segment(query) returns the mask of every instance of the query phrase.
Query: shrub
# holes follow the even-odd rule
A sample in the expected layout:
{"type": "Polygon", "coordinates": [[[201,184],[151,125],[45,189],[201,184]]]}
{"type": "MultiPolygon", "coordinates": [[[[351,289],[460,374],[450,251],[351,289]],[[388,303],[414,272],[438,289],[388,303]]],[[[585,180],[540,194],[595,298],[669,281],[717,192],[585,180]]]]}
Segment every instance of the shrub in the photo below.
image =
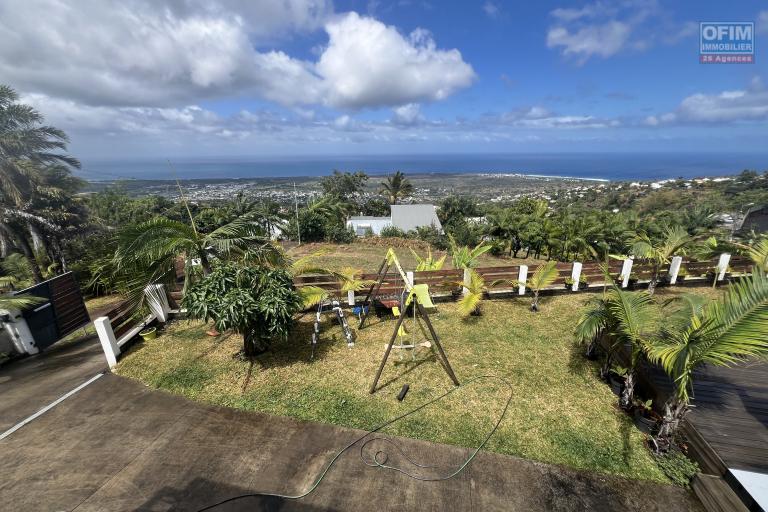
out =
{"type": "Polygon", "coordinates": [[[355,232],[351,228],[347,228],[341,224],[337,223],[334,223],[326,226],[326,241],[334,243],[343,244],[352,243],[356,238],[355,232]]]}
{"type": "Polygon", "coordinates": [[[405,232],[398,228],[394,226],[386,226],[380,231],[380,236],[386,238],[405,238],[406,236],[405,232]]]}
{"type": "Polygon", "coordinates": [[[692,479],[700,470],[698,464],[690,459],[681,452],[677,450],[672,450],[656,457],[656,460],[664,473],[676,484],[685,487],[689,486],[692,479]]]}
{"type": "Polygon", "coordinates": [[[300,310],[302,303],[301,298],[294,288],[291,275],[286,270],[251,266],[243,266],[233,263],[225,263],[218,266],[200,281],[191,286],[182,299],[182,307],[186,308],[190,317],[206,321],[213,320],[215,327],[220,331],[232,330],[244,337],[244,354],[250,356],[266,350],[273,338],[280,337],[285,338],[293,321],[293,315],[300,310]]]}
{"type": "Polygon", "coordinates": [[[429,226],[421,226],[409,232],[408,235],[413,238],[426,242],[438,250],[446,250],[448,247],[448,241],[446,235],[441,233],[433,224],[429,226]]]}

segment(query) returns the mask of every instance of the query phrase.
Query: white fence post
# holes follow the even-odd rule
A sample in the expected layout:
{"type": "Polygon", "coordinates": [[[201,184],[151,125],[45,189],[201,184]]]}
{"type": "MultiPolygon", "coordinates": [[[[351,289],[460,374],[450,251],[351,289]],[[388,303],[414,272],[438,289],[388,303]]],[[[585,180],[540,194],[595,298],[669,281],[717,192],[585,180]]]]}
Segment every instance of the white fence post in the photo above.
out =
{"type": "Polygon", "coordinates": [[[682,262],[682,256],[676,256],[672,258],[669,270],[670,285],[675,285],[678,277],[682,262]]]}
{"type": "Polygon", "coordinates": [[[160,322],[164,323],[169,319],[170,310],[164,285],[160,284],[146,286],[144,291],[147,301],[148,306],[151,311],[160,322]]]}
{"type": "Polygon", "coordinates": [[[731,253],[724,253],[720,255],[720,256],[717,268],[718,272],[717,280],[720,281],[724,280],[727,270],[731,256],[731,253]]]}
{"type": "Polygon", "coordinates": [[[525,295],[526,290],[526,286],[525,284],[527,280],[528,270],[528,265],[519,265],[519,273],[518,277],[519,285],[519,292],[518,290],[519,295],[525,295]]]}
{"type": "Polygon", "coordinates": [[[571,277],[573,280],[572,291],[578,291],[579,285],[579,281],[582,269],[582,262],[573,262],[572,272],[571,277]]]}
{"type": "Polygon", "coordinates": [[[348,290],[347,295],[348,305],[353,306],[354,306],[356,302],[355,295],[355,291],[353,290],[348,290]]]}
{"type": "Polygon", "coordinates": [[[111,368],[115,366],[117,362],[117,357],[121,352],[113,331],[109,317],[100,317],[94,321],[94,325],[103,349],[109,366],[111,368]]]}
{"type": "Polygon", "coordinates": [[[632,269],[634,257],[630,256],[625,259],[624,258],[621,272],[622,280],[621,287],[625,289],[628,285],[632,269]]]}
{"type": "Polygon", "coordinates": [[[469,268],[464,268],[463,279],[464,287],[463,285],[462,295],[466,296],[470,293],[468,288],[471,284],[471,272],[469,268]]]}
{"type": "Polygon", "coordinates": [[[414,273],[413,271],[410,271],[406,272],[406,278],[408,279],[409,283],[409,284],[412,288],[414,285],[414,273]]]}

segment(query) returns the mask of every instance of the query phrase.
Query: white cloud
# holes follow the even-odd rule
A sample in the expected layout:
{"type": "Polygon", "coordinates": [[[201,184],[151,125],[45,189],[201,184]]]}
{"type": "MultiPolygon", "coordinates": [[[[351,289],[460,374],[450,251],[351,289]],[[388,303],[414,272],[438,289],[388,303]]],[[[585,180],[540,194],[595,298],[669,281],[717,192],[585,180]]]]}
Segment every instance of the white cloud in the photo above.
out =
{"type": "Polygon", "coordinates": [[[627,24],[617,21],[611,21],[604,24],[599,24],[583,27],[573,32],[563,27],[554,27],[549,30],[547,36],[547,46],[550,48],[563,47],[563,54],[567,56],[576,56],[581,62],[594,55],[609,57],[619,52],[624,46],[629,36],[631,29],[627,24]]]}
{"type": "Polygon", "coordinates": [[[661,8],[656,0],[624,0],[619,2],[607,2],[599,1],[587,4],[580,8],[557,8],[550,12],[555,23],[548,28],[546,40],[548,48],[559,49],[564,56],[573,58],[576,64],[581,65],[593,57],[608,58],[627,50],[636,51],[643,51],[657,44],[673,45],[682,40],[693,37],[698,28],[698,23],[674,21],[670,15],[661,8]]]}
{"type": "Polygon", "coordinates": [[[473,82],[475,73],[456,50],[440,50],[429,33],[420,28],[404,37],[396,28],[357,14],[331,15],[330,2],[323,0],[246,1],[160,0],[127,0],[117,5],[95,0],[60,1],[48,0],[29,0],[22,4],[0,1],[0,78],[24,92],[35,92],[97,106],[182,106],[208,99],[238,96],[256,96],[288,106],[321,105],[351,109],[440,100],[473,82]],[[329,39],[316,61],[299,59],[275,48],[277,42],[291,35],[325,29],[329,39]]]}
{"type": "Polygon", "coordinates": [[[385,25],[377,20],[360,16],[355,13],[349,13],[328,23],[326,27],[330,41],[315,67],[327,87],[326,103],[335,107],[354,108],[397,105],[414,102],[442,100],[459,89],[469,86],[475,80],[475,74],[471,66],[464,62],[459,50],[439,50],[430,34],[422,29],[417,29],[406,38],[393,27],[385,25]]]}
{"type": "Polygon", "coordinates": [[[394,109],[394,115],[391,121],[395,124],[403,126],[413,126],[425,121],[425,119],[421,112],[419,104],[412,103],[400,106],[394,109]]]}
{"type": "Polygon", "coordinates": [[[648,116],[644,122],[650,126],[657,126],[667,124],[688,124],[692,123],[705,124],[717,124],[747,121],[768,121],[768,92],[758,77],[752,80],[749,87],[743,90],[722,91],[716,94],[697,93],[686,97],[674,111],[655,116],[648,116]]]}
{"type": "Polygon", "coordinates": [[[498,16],[500,12],[499,6],[495,3],[489,0],[484,2],[482,6],[483,11],[485,12],[488,17],[494,18],[498,16]]]}
{"type": "Polygon", "coordinates": [[[756,25],[756,32],[763,34],[768,34],[768,10],[758,13],[756,25]]]}

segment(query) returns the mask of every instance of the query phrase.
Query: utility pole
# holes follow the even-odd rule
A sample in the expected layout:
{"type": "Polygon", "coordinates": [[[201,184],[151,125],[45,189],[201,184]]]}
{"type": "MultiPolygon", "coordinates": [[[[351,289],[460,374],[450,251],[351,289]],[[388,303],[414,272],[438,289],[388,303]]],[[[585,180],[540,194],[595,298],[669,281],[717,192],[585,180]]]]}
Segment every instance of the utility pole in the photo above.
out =
{"type": "Polygon", "coordinates": [[[300,230],[299,218],[298,201],[296,189],[296,184],[295,182],[293,183],[294,187],[295,210],[295,211],[297,226],[297,230],[298,244],[300,247],[301,243],[300,230]]]}

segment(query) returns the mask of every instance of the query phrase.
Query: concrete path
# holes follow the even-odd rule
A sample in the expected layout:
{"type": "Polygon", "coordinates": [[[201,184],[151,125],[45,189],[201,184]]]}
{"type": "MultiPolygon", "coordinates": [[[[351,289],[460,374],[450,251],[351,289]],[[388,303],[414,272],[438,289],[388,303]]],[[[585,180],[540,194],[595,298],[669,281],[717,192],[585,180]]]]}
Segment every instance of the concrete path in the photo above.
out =
{"type": "MultiPolygon", "coordinates": [[[[0,442],[0,509],[21,511],[194,510],[231,496],[260,490],[287,494],[298,493],[307,488],[330,457],[339,449],[362,433],[354,430],[205,405],[147,388],[140,383],[108,373],[0,442]]],[[[701,511],[693,495],[679,488],[598,475],[484,452],[463,473],[450,481],[425,483],[410,479],[398,473],[364,466],[355,448],[343,455],[314,493],[298,501],[263,498],[247,498],[216,508],[220,511],[288,510],[311,511],[405,510],[508,511],[701,511]]],[[[19,417],[17,409],[32,410],[55,389],[63,393],[103,369],[103,356],[90,353],[91,345],[86,344],[41,358],[31,358],[0,369],[0,418],[19,417]]],[[[469,450],[407,439],[395,439],[413,458],[446,468],[454,468],[467,457],[469,450]]],[[[390,464],[407,464],[393,450],[377,444],[390,452],[390,464]]]]}

